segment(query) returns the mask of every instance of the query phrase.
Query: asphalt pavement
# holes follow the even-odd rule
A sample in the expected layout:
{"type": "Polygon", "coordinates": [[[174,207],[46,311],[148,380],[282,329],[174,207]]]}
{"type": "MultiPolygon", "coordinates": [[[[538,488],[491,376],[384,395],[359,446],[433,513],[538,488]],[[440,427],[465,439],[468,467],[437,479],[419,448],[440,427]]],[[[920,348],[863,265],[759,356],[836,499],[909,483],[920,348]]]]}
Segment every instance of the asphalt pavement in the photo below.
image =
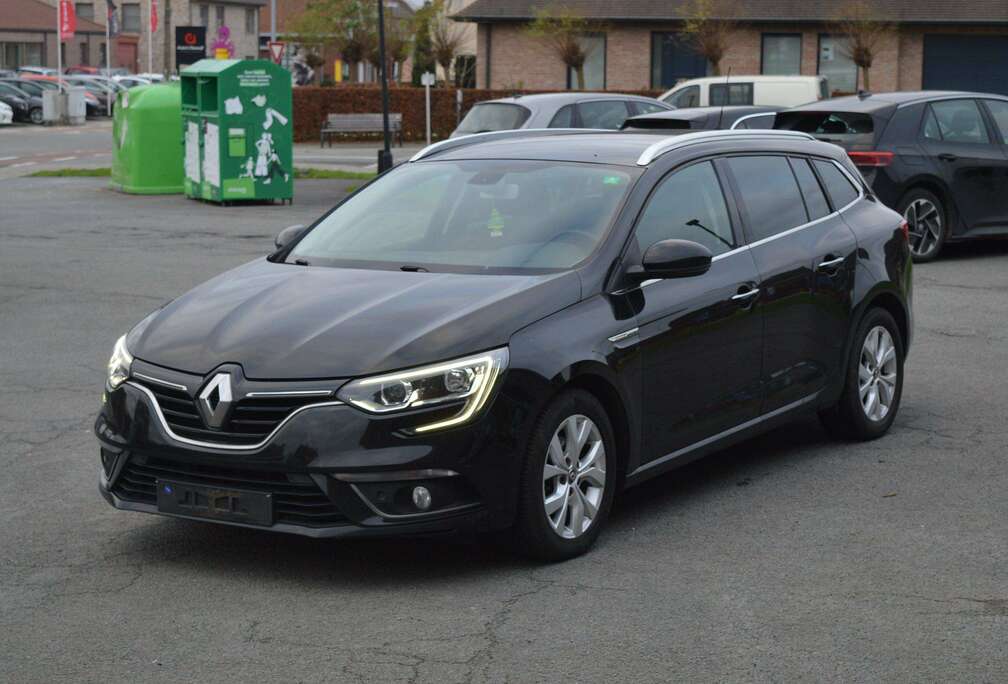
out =
{"type": "Polygon", "coordinates": [[[173,197],[142,198],[111,193],[102,179],[18,178],[0,183],[0,682],[360,681],[401,682],[927,681],[998,682],[1008,681],[1008,369],[1008,242],[991,241],[950,248],[946,258],[915,268],[916,337],[906,369],[903,406],[890,434],[873,443],[847,444],[830,441],[814,420],[799,422],[626,492],[593,552],[565,564],[542,566],[514,557],[498,541],[466,538],[352,541],[312,540],[114,510],[97,494],[98,448],[91,430],[113,341],[155,307],[218,272],[268,253],[276,230],[312,219],[343,194],[346,181],[298,181],[294,206],[217,207],[173,197]]]}

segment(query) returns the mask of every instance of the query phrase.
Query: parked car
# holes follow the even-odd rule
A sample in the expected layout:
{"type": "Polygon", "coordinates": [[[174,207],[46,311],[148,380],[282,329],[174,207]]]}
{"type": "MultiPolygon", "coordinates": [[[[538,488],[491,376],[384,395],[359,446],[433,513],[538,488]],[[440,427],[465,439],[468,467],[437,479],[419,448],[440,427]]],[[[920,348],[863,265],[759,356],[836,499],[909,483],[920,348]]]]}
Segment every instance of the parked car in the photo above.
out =
{"type": "Polygon", "coordinates": [[[43,120],[42,99],[17,87],[15,82],[11,82],[7,80],[0,80],[0,100],[11,108],[15,120],[22,121],[29,121],[40,125],[43,120]]]}
{"type": "Polygon", "coordinates": [[[0,100],[0,125],[10,125],[13,121],[13,110],[11,106],[0,100]]]}
{"type": "Polygon", "coordinates": [[[95,75],[100,73],[100,69],[97,67],[82,65],[77,65],[79,66],[68,67],[64,69],[64,74],[69,75],[95,75]]]}
{"type": "Polygon", "coordinates": [[[873,439],[886,433],[900,406],[905,355],[911,343],[911,262],[903,218],[876,202],[843,150],[796,132],[710,130],[657,141],[653,135],[565,131],[507,131],[442,141],[361,188],[310,227],[294,226],[278,234],[275,253],[227,272],[153,311],[115,343],[95,432],[100,442],[100,491],[114,507],[320,537],[510,528],[523,551],[553,561],[586,552],[598,535],[618,491],[813,410],[845,438],[873,439]]]}
{"type": "Polygon", "coordinates": [[[779,107],[743,106],[726,106],[724,107],[703,107],[676,109],[631,117],[626,120],[621,128],[626,131],[637,132],[651,131],[665,134],[695,130],[740,129],[773,129],[774,119],[779,107]]]}
{"type": "Polygon", "coordinates": [[[731,105],[751,105],[789,107],[828,98],[829,90],[827,79],[822,76],[782,76],[757,75],[753,76],[722,76],[691,79],[678,84],[658,98],[678,108],[731,105]]]}
{"type": "MultiPolygon", "coordinates": [[[[66,88],[70,83],[66,77],[61,78],[33,74],[29,73],[23,75],[19,80],[20,84],[33,83],[43,89],[59,89],[61,80],[66,88]]],[[[94,93],[86,91],[84,94],[86,110],[86,116],[91,117],[101,116],[105,115],[106,111],[103,105],[94,93]]]]}
{"type": "Polygon", "coordinates": [[[577,128],[618,129],[628,116],[670,110],[670,106],[648,97],[608,93],[567,92],[518,96],[476,103],[469,111],[450,137],[479,133],[526,128],[577,128]]]}
{"type": "Polygon", "coordinates": [[[127,89],[141,85],[149,85],[152,83],[150,80],[141,78],[134,76],[115,76],[114,79],[119,85],[127,89]]]}
{"type": "Polygon", "coordinates": [[[58,71],[55,69],[47,67],[25,65],[17,68],[16,70],[19,75],[24,75],[29,74],[49,76],[54,76],[58,75],[58,71]]]}
{"type": "Polygon", "coordinates": [[[903,214],[910,226],[912,252],[916,261],[929,261],[938,256],[945,243],[1008,233],[1008,96],[958,92],[927,91],[872,94],[839,98],[779,113],[774,127],[809,132],[817,138],[843,146],[881,201],[903,214]]]}
{"type": "Polygon", "coordinates": [[[107,114],[114,105],[114,101],[118,90],[114,90],[92,78],[84,76],[77,76],[71,75],[64,77],[64,81],[69,85],[82,86],[95,97],[100,108],[100,114],[107,114]]]}

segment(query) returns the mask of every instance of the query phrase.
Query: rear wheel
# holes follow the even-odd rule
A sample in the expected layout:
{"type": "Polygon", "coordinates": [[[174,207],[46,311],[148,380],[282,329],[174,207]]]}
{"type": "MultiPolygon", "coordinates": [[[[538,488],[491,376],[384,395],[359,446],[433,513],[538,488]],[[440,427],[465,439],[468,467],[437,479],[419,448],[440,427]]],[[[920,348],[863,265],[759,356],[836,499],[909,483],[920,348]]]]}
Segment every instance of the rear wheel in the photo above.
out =
{"type": "Polygon", "coordinates": [[[524,461],[515,529],[515,544],[522,553],[544,560],[555,561],[570,559],[587,551],[597,538],[608,516],[614,494],[615,470],[614,438],[611,424],[603,408],[591,394],[582,390],[569,390],[560,394],[543,412],[533,433],[524,461]]]}
{"type": "Polygon", "coordinates": [[[945,209],[940,199],[929,191],[922,188],[915,188],[908,192],[901,202],[899,208],[908,224],[911,253],[915,262],[927,262],[937,257],[945,242],[946,232],[946,218],[945,209]]]}
{"type": "Polygon", "coordinates": [[[830,432],[840,438],[858,440],[876,439],[886,433],[894,420],[900,404],[903,382],[903,343],[898,326],[889,312],[880,308],[871,308],[866,314],[859,326],[847,365],[843,392],[837,404],[821,412],[819,417],[830,432]]]}
{"type": "Polygon", "coordinates": [[[30,109],[29,115],[30,119],[33,124],[43,124],[43,112],[42,108],[37,108],[30,109]]]}

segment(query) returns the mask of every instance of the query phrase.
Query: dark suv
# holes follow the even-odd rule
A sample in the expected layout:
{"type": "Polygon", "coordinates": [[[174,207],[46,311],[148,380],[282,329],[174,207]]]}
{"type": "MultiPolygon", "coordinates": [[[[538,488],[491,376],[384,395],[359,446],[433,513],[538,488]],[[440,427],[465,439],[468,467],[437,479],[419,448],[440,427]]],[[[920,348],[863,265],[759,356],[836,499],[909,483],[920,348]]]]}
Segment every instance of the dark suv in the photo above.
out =
{"type": "Polygon", "coordinates": [[[842,150],[799,133],[764,131],[690,133],[658,141],[653,135],[545,130],[493,133],[443,141],[359,189],[309,228],[293,227],[278,235],[276,252],[224,273],[152,312],[115,344],[95,432],[100,442],[100,492],[115,507],[321,537],[510,528],[524,552],[557,560],[584,552],[601,532],[615,495],[625,488],[812,410],[831,428],[847,438],[870,439],[886,433],[898,410],[911,331],[911,263],[904,221],[876,200],[842,150]]]}
{"type": "Polygon", "coordinates": [[[882,202],[902,213],[908,222],[914,259],[921,262],[936,258],[945,242],[1008,233],[1008,97],[973,93],[928,91],[860,95],[834,99],[797,107],[777,115],[775,128],[808,132],[820,139],[843,146],[882,202]]]}

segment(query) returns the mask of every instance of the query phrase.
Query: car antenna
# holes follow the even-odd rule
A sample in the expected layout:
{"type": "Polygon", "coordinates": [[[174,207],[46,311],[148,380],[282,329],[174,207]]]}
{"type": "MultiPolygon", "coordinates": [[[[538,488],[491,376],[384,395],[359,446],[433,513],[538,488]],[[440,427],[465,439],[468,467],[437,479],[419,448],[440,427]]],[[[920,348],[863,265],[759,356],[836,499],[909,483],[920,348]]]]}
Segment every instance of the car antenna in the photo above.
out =
{"type": "Polygon", "coordinates": [[[726,89],[719,113],[718,123],[716,129],[721,130],[722,123],[725,104],[728,98],[728,94],[729,84],[731,72],[731,66],[729,66],[727,72],[725,80],[726,89]]]}

